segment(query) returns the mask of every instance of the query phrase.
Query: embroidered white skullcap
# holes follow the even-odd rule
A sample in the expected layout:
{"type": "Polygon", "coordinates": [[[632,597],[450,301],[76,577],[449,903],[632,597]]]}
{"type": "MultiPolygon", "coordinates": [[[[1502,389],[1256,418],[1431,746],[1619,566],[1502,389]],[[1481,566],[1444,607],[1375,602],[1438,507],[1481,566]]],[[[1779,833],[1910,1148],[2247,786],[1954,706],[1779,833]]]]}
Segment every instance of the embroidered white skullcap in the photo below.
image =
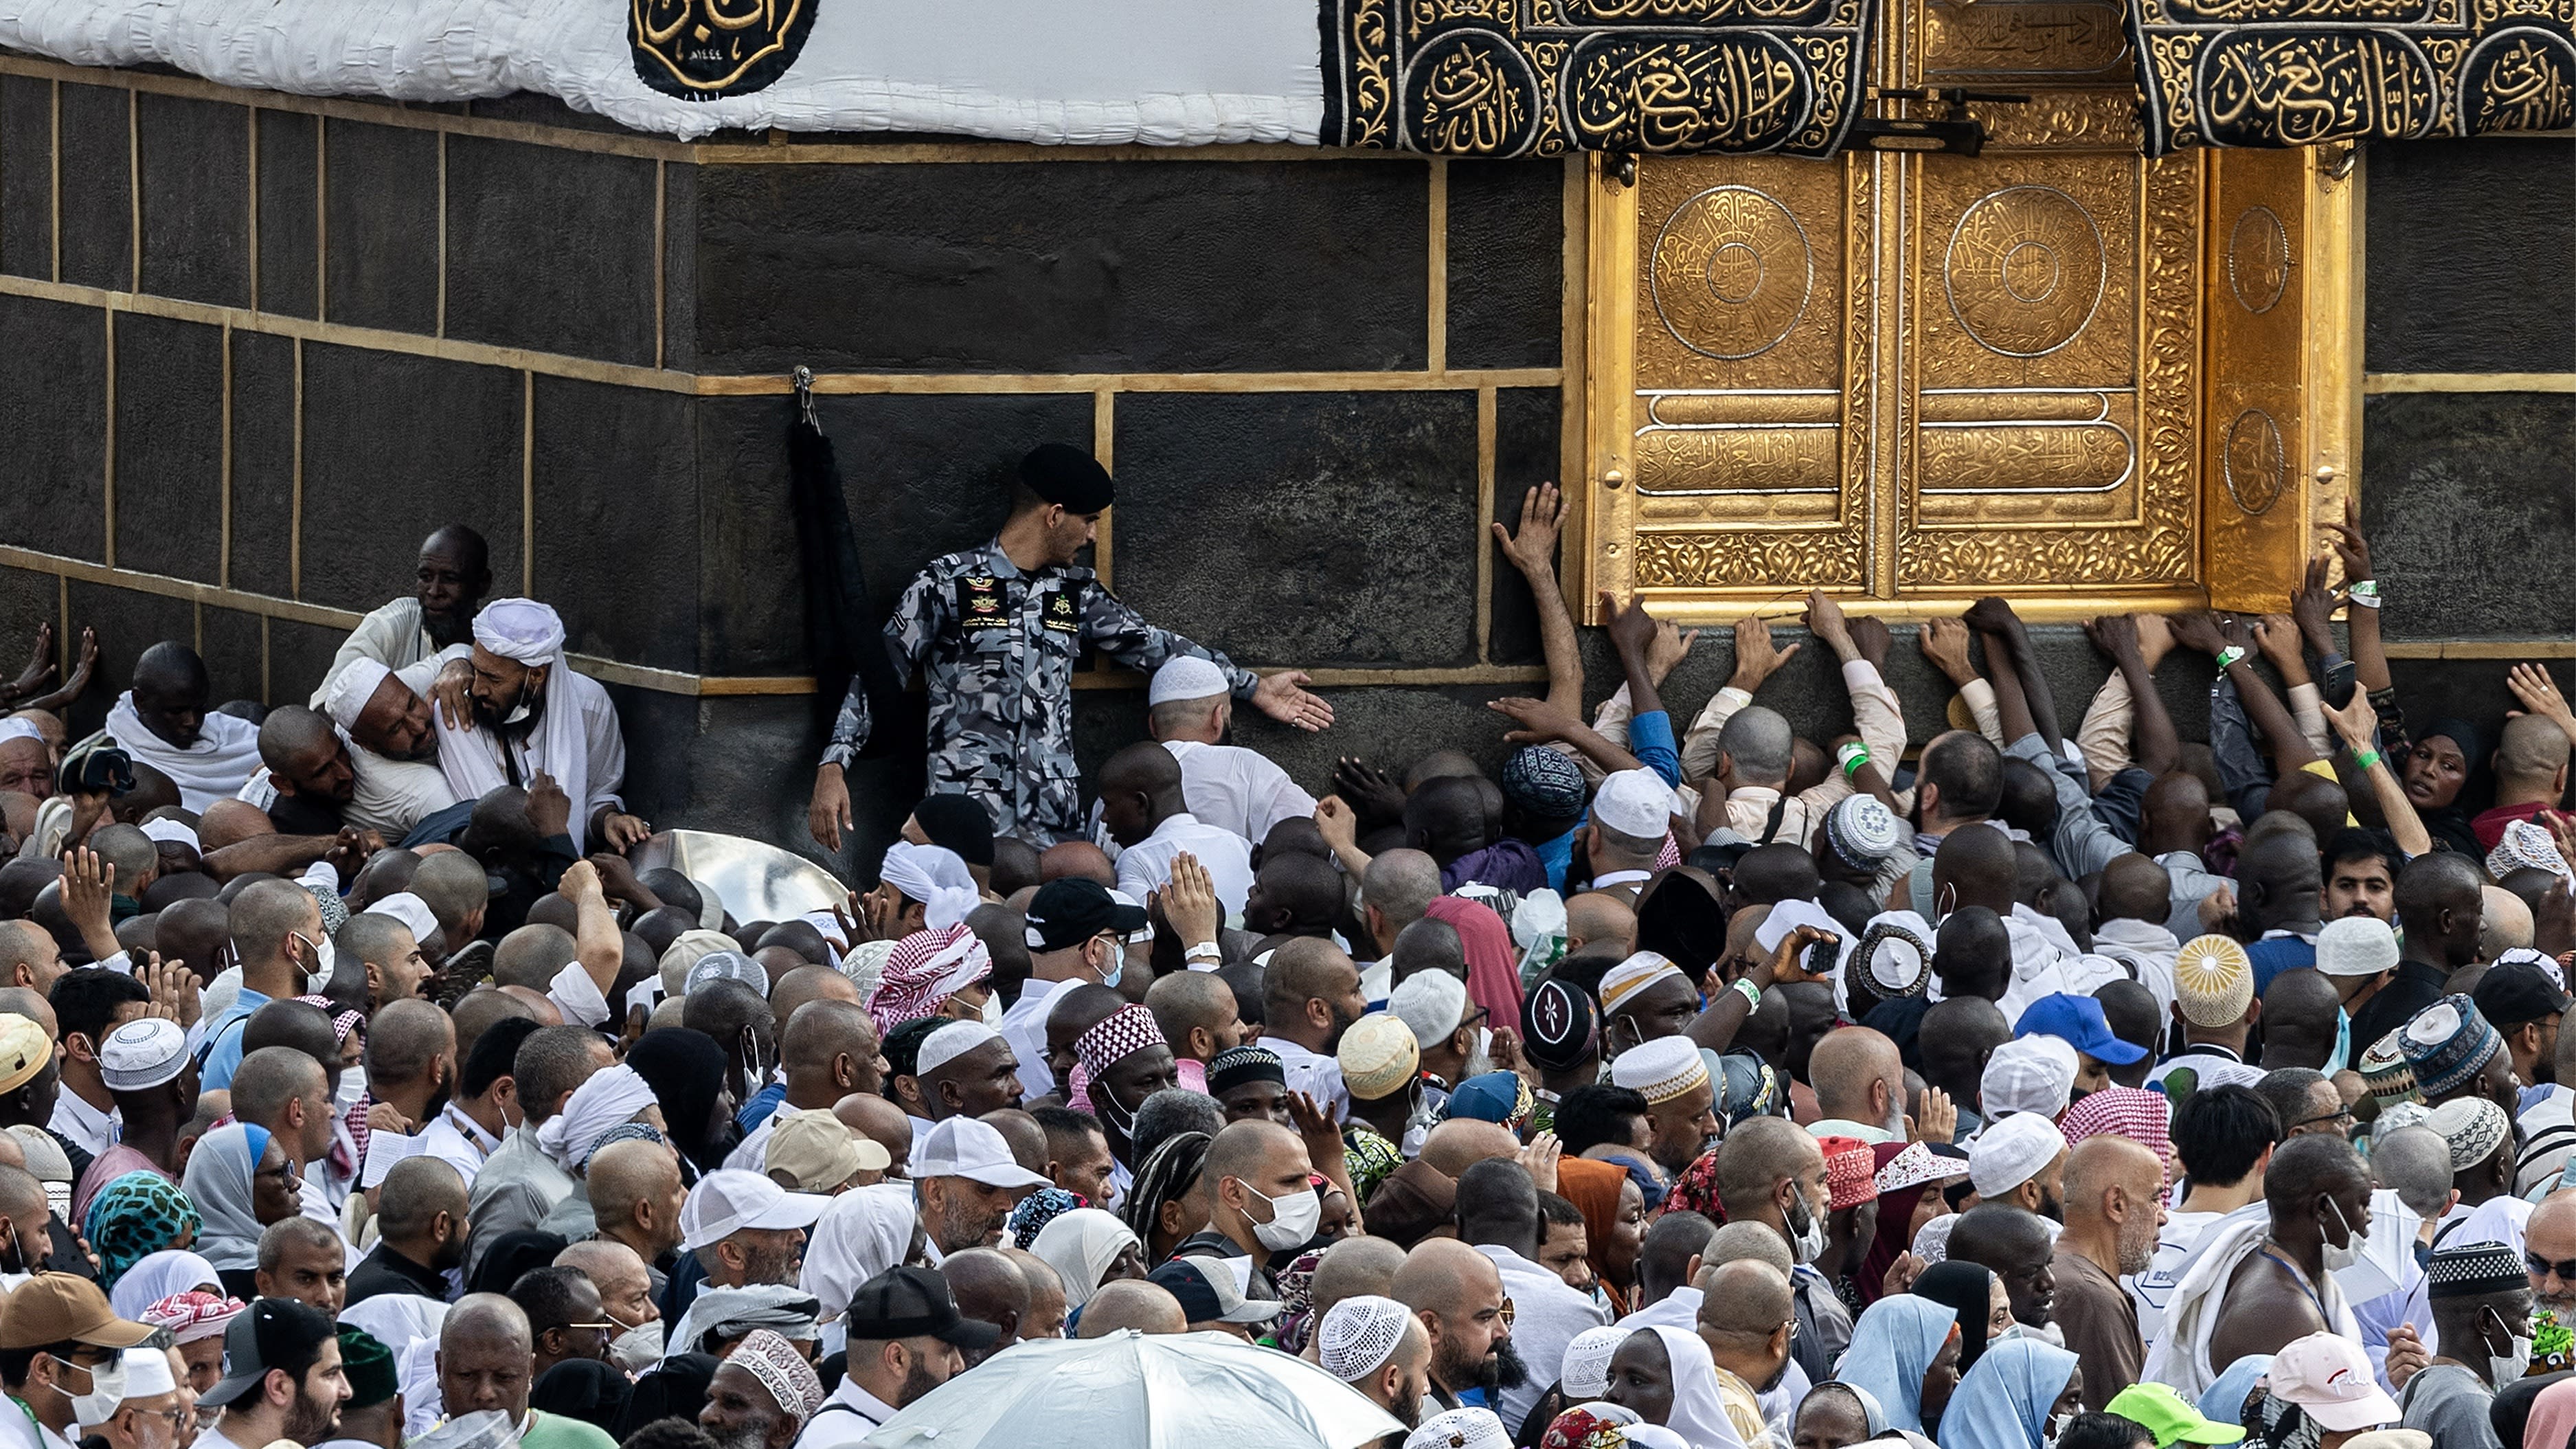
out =
{"type": "Polygon", "coordinates": [[[2020,1113],[2034,1113],[2051,1120],[2068,1106],[2079,1065],[2072,1045],[2053,1035],[2034,1034],[1999,1045],[1992,1053],[1981,1079],[1979,1098],[1990,1120],[2020,1113]]]}
{"type": "Polygon", "coordinates": [[[2455,1173],[2484,1165],[2495,1157],[2498,1148],[2510,1134],[2513,1125],[2502,1107],[2489,1098],[2472,1096],[2456,1098],[2432,1108],[2423,1124],[2444,1138],[2450,1147],[2450,1163],[2455,1173]]]}
{"type": "Polygon", "coordinates": [[[1467,1013],[1469,998],[1465,983],[1445,970],[1421,970],[1396,985],[1388,998],[1387,1011],[1409,1028],[1417,1043],[1430,1042],[1437,1046],[1456,1032],[1467,1013]]]}
{"type": "Polygon", "coordinates": [[[873,993],[881,978],[883,968],[895,945],[894,941],[881,939],[860,942],[842,956],[840,966],[841,973],[856,986],[863,1001],[873,993]]]}
{"type": "Polygon", "coordinates": [[[2400,954],[2391,926],[2371,916],[2347,916],[2325,923],[2316,940],[2316,968],[2327,975],[2345,977],[2370,976],[2395,967],[2400,954]]]}
{"type": "Polygon", "coordinates": [[[1568,1402],[1596,1398],[1606,1391],[1608,1367],[1618,1348],[1634,1330],[1615,1327],[1595,1327],[1579,1333],[1568,1343],[1562,1358],[1560,1381],[1568,1402]]]}
{"type": "Polygon", "coordinates": [[[1709,1081],[1708,1071],[1697,1047],[1686,1035],[1655,1038],[1621,1052],[1612,1064],[1612,1084],[1637,1091],[1656,1106],[1680,1097],[1709,1081]]]}
{"type": "MultiPolygon", "coordinates": [[[[156,842],[184,844],[194,849],[201,849],[201,841],[196,832],[180,820],[164,817],[159,819],[146,821],[140,827],[145,835],[156,842]]],[[[0,721],[1,728],[11,721],[0,721]]]]}
{"type": "Polygon", "coordinates": [[[562,621],[554,608],[526,598],[504,598],[487,603],[473,621],[474,643],[492,653],[524,665],[544,665],[560,657],[566,637],[562,621]]]}
{"type": "Polygon", "coordinates": [[[917,1076],[925,1077],[955,1058],[1000,1038],[997,1031],[979,1021],[958,1021],[932,1031],[922,1039],[917,1056],[917,1076]]]}
{"type": "Polygon", "coordinates": [[[1406,1437],[1402,1449],[1510,1449],[1511,1437],[1496,1414],[1489,1409],[1472,1407],[1445,1411],[1425,1420],[1406,1437]]]}
{"type": "Polygon", "coordinates": [[[1945,1213],[1930,1220],[1916,1234],[1910,1250],[1928,1266],[1946,1260],[1946,1243],[1961,1215],[1954,1213],[1945,1213]]]}
{"type": "Polygon", "coordinates": [[[1599,996],[1603,1013],[1614,1012],[1648,988],[1668,977],[1681,978],[1685,974],[1666,957],[1654,951],[1638,951],[1608,970],[1602,978],[1599,996]]]}
{"type": "Polygon", "coordinates": [[[1326,1314],[1318,1329],[1318,1357],[1322,1367],[1344,1383],[1356,1382],[1383,1366],[1399,1346],[1412,1312],[1394,1299],[1376,1295],[1358,1295],[1338,1301],[1326,1314]]]}
{"type": "Polygon", "coordinates": [[[1224,671],[1207,659],[1195,655],[1181,654],[1166,661],[1151,677],[1148,696],[1149,707],[1176,700],[1193,700],[1231,693],[1232,685],[1224,671]]]}
{"type": "Polygon", "coordinates": [[[1669,822],[1677,800],[1671,788],[1650,769],[1640,768],[1607,774],[1596,792],[1591,809],[1591,820],[1623,835],[1648,840],[1661,840],[1669,829],[1669,822]]]}
{"type": "Polygon", "coordinates": [[[103,1083],[112,1091],[140,1091],[175,1080],[189,1061],[184,1032],[174,1023],[165,1019],[145,1017],[126,1022],[112,1030],[100,1045],[98,1059],[103,1083]]]}
{"type": "Polygon", "coordinates": [[[376,901],[367,907],[362,914],[375,914],[392,918],[409,929],[417,942],[425,939],[440,928],[436,915],[425,899],[414,893],[406,891],[392,894],[376,901]]]}
{"type": "Polygon", "coordinates": [[[333,677],[325,691],[322,711],[343,730],[353,728],[375,692],[392,672],[383,662],[372,658],[362,657],[354,660],[333,677]]]}
{"type": "Polygon", "coordinates": [[[1993,1198],[2021,1185],[2068,1149],[2063,1135],[2052,1121],[2038,1112],[2022,1112],[1986,1126],[1970,1149],[1969,1173],[1974,1190],[1983,1198],[1993,1198]]]}
{"type": "Polygon", "coordinates": [[[682,996],[694,994],[714,982],[724,980],[740,981],[766,998],[770,988],[767,971],[750,957],[737,950],[720,949],[708,952],[689,967],[684,977],[682,996]]]}

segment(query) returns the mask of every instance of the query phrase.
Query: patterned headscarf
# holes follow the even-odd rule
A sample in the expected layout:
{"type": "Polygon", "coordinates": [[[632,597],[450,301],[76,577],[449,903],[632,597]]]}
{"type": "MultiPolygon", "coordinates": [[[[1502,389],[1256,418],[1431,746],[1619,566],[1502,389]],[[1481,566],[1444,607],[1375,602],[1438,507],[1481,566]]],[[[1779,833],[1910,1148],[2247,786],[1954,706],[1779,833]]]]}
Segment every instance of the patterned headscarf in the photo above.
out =
{"type": "MultiPolygon", "coordinates": [[[[342,1116],[350,1141],[347,1147],[352,1159],[350,1166],[365,1163],[371,1133],[367,1115],[374,1102],[372,1092],[362,1092],[342,1116]]],[[[366,1019],[364,1013],[355,1009],[338,1009],[330,998],[317,994],[309,994],[291,999],[318,1008],[329,1018],[336,1042],[345,1046],[352,1031],[362,1031],[366,1019]]],[[[340,1144],[335,1144],[334,1157],[338,1155],[340,1144]]]]}
{"type": "Polygon", "coordinates": [[[1626,1430],[1639,1421],[1632,1411],[1603,1402],[1565,1410],[1549,1424],[1540,1443],[1540,1449],[1625,1449],[1629,1442],[1626,1430]]]}
{"type": "Polygon", "coordinates": [[[1013,1209],[1006,1222],[1013,1246],[1026,1251],[1047,1224],[1064,1213],[1085,1206],[1085,1200],[1079,1195],[1059,1187],[1045,1187],[1032,1192],[1013,1209]]]}
{"type": "Polygon", "coordinates": [[[1373,1194],[1381,1183],[1403,1165],[1404,1160],[1398,1146],[1372,1128],[1354,1118],[1345,1128],[1343,1133],[1347,1166],[1363,1202],[1373,1194]]]}
{"type": "Polygon", "coordinates": [[[1725,1220],[1718,1189],[1717,1152],[1713,1149],[1699,1156],[1673,1183],[1664,1200],[1663,1211],[1694,1211],[1722,1224],[1725,1220]]]}
{"type": "Polygon", "coordinates": [[[990,952],[970,928],[962,924],[916,932],[898,941],[884,962],[877,985],[867,1004],[881,1036],[903,1022],[931,1017],[952,994],[992,975],[990,952]]]}
{"type": "Polygon", "coordinates": [[[184,1345],[223,1333],[231,1322],[246,1306],[242,1300],[199,1290],[189,1290],[154,1301],[137,1314],[138,1319],[152,1327],[170,1331],[177,1343],[184,1345]]]}
{"type": "Polygon", "coordinates": [[[769,1392],[783,1416],[800,1425],[819,1409],[826,1398],[818,1377],[801,1353],[783,1335],[761,1328],[743,1338],[726,1360],[743,1366],[769,1392]]]}
{"type": "Polygon", "coordinates": [[[99,1285],[104,1290],[112,1290],[117,1280],[145,1256],[168,1248],[202,1228],[202,1220],[184,1190],[156,1171],[136,1171],[117,1177],[93,1197],[85,1219],[85,1234],[100,1260],[99,1285]]]}

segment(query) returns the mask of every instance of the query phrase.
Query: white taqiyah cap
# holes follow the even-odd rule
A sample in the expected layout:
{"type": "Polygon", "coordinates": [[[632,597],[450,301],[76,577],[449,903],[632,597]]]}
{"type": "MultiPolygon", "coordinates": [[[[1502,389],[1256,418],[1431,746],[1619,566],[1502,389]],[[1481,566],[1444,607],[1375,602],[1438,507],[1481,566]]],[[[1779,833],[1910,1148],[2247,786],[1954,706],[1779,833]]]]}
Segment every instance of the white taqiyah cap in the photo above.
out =
{"type": "Polygon", "coordinates": [[[1170,659],[1157,669],[1151,678],[1148,696],[1149,707],[1171,701],[1200,699],[1231,693],[1232,684],[1225,672],[1212,662],[1199,656],[1183,654],[1170,659]]]}
{"type": "Polygon", "coordinates": [[[2052,1120],[2070,1104],[2073,1083],[2079,1068],[2075,1049],[2060,1037],[2036,1033],[1997,1046],[1991,1055],[1981,1079],[1979,1098],[1990,1120],[2020,1113],[2034,1113],[2052,1120]]]}
{"type": "Polygon", "coordinates": [[[2399,949],[2389,924],[2369,916],[2345,916],[2326,923],[2316,939],[2316,968],[2325,975],[2347,977],[2371,976],[2393,968],[2399,960],[2399,949]]]}
{"type": "Polygon", "coordinates": [[[1648,840],[1659,840],[1667,833],[1676,802],[1673,790],[1652,770],[1642,768],[1615,772],[1606,776],[1596,792],[1591,809],[1593,822],[1625,835],[1648,840]]]}
{"type": "Polygon", "coordinates": [[[324,694],[323,711],[340,729],[352,729],[375,692],[392,671],[379,660],[363,657],[354,660],[331,679],[324,694]]]}
{"type": "Polygon", "coordinates": [[[916,1076],[925,1077],[952,1060],[1000,1038],[999,1033],[981,1022],[960,1020],[934,1030],[921,1039],[916,1060],[916,1076]]]}
{"type": "Polygon", "coordinates": [[[1318,1329],[1318,1359],[1324,1369],[1345,1383],[1358,1381],[1385,1365],[1401,1342],[1412,1311],[1393,1299],[1376,1295],[1357,1295],[1339,1301],[1327,1312],[1318,1329]]]}
{"type": "Polygon", "coordinates": [[[113,1029],[99,1046],[98,1059],[102,1080],[110,1090],[138,1091],[165,1084],[181,1075],[189,1059],[184,1034],[175,1023],[161,1018],[144,1017],[127,1022],[113,1029]]]}
{"type": "Polygon", "coordinates": [[[417,943],[439,930],[439,921],[424,898],[407,891],[389,895],[372,903],[362,913],[386,916],[398,921],[410,930],[417,943]]]}
{"type": "Polygon", "coordinates": [[[2051,1120],[2037,1112],[2020,1112],[1985,1127],[1970,1150],[1969,1164],[1972,1186],[1981,1197],[1992,1198],[2020,1186],[2068,1149],[2063,1135],[2051,1120]]]}

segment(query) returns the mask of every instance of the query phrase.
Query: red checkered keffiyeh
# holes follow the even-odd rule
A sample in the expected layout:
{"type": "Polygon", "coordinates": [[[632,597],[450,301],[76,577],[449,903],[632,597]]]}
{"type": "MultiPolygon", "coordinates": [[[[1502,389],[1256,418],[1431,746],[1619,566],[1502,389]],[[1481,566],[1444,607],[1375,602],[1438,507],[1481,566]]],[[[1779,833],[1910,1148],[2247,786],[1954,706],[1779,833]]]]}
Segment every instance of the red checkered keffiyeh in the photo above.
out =
{"type": "Polygon", "coordinates": [[[1076,1057],[1090,1079],[1096,1083],[1113,1064],[1137,1052],[1166,1042],[1152,1012],[1142,1005],[1131,1004],[1121,1008],[1078,1037],[1075,1044],[1076,1057]]]}
{"type": "Polygon", "coordinates": [[[185,1344],[222,1333],[232,1320],[246,1307],[242,1300],[198,1290],[191,1290],[159,1299],[147,1306],[139,1317],[149,1326],[169,1331],[178,1343],[185,1344]]]}
{"type": "MultiPolygon", "coordinates": [[[[358,1167],[364,1163],[371,1131],[367,1119],[373,1100],[371,1093],[363,1093],[344,1115],[344,1122],[350,1141],[346,1150],[351,1156],[349,1161],[342,1161],[343,1147],[336,1142],[331,1154],[333,1166],[344,1176],[354,1177],[358,1167]]],[[[327,997],[315,993],[290,999],[318,1008],[329,1017],[336,1041],[345,1046],[353,1031],[359,1031],[365,1023],[364,1013],[354,1009],[341,1010],[327,997]]]]}
{"type": "Polygon", "coordinates": [[[2169,1101],[2161,1092],[2115,1086],[2094,1091],[2077,1100],[2057,1123],[2070,1149],[2092,1136],[2109,1134],[2124,1137],[2143,1145],[2169,1163],[2172,1153],[2169,1135],[2169,1101]]]}
{"type": "Polygon", "coordinates": [[[991,975],[990,952],[968,926],[961,924],[917,932],[898,941],[886,958],[868,1007],[881,1035],[904,1022],[933,1016],[950,995],[991,975]]]}

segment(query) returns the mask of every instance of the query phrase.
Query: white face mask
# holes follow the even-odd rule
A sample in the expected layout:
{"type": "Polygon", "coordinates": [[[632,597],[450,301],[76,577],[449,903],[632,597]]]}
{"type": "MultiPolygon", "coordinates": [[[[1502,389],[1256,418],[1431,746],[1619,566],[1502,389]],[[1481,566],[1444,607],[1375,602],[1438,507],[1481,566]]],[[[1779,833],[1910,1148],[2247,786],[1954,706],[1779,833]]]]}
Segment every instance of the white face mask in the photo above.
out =
{"type": "Polygon", "coordinates": [[[1004,1014],[998,991],[988,991],[982,1010],[982,1020],[987,1027],[999,1028],[1004,1014]]]}
{"type": "Polygon", "coordinates": [[[299,932],[294,934],[294,939],[310,947],[314,953],[313,962],[307,971],[305,985],[310,990],[318,991],[332,979],[336,966],[335,944],[327,932],[317,941],[308,940],[299,932]]]}
{"type": "Polygon", "coordinates": [[[1268,1197],[1244,1183],[1244,1191],[1270,1205],[1273,1213],[1272,1222],[1254,1224],[1255,1238],[1265,1247],[1275,1252],[1298,1248],[1312,1240],[1321,1220],[1322,1200],[1310,1190],[1293,1194],[1286,1198],[1268,1197]]]}
{"type": "Polygon", "coordinates": [[[1812,1264],[1821,1256],[1828,1243],[1827,1226],[1823,1216],[1814,1212],[1807,1203],[1802,1191],[1794,1191],[1793,1206],[1805,1220],[1803,1225],[1793,1225],[1793,1260],[1800,1265],[1812,1264]]]}
{"type": "Polygon", "coordinates": [[[2367,1241],[2364,1235],[2354,1232],[2339,1204],[2329,1196],[2325,1201],[2346,1236],[2346,1242],[2340,1246],[2324,1239],[2321,1231],[2321,1250],[2323,1265],[2326,1271],[2331,1273],[2350,1266],[2362,1258],[2367,1241]]]}
{"type": "MultiPolygon", "coordinates": [[[[93,1392],[75,1395],[57,1386],[57,1390],[71,1400],[75,1422],[85,1428],[103,1426],[126,1396],[126,1376],[121,1353],[117,1358],[89,1369],[93,1392]]],[[[58,1367],[67,1368],[74,1366],[57,1359],[58,1367]]]]}
{"type": "Polygon", "coordinates": [[[608,1345],[609,1358],[619,1367],[632,1374],[640,1373],[659,1362],[664,1356],[664,1322],[657,1319],[644,1325],[626,1330],[615,1336],[608,1345]]]}
{"type": "MultiPolygon", "coordinates": [[[[2494,1389],[2501,1390],[2528,1374],[2534,1345],[2533,1339],[2527,1336],[2514,1336],[2509,1339],[2508,1350],[2504,1355],[2489,1355],[2489,1380],[2494,1389]]],[[[2490,1307],[2487,1315],[2500,1326],[2505,1326],[2500,1314],[2490,1307]]]]}

